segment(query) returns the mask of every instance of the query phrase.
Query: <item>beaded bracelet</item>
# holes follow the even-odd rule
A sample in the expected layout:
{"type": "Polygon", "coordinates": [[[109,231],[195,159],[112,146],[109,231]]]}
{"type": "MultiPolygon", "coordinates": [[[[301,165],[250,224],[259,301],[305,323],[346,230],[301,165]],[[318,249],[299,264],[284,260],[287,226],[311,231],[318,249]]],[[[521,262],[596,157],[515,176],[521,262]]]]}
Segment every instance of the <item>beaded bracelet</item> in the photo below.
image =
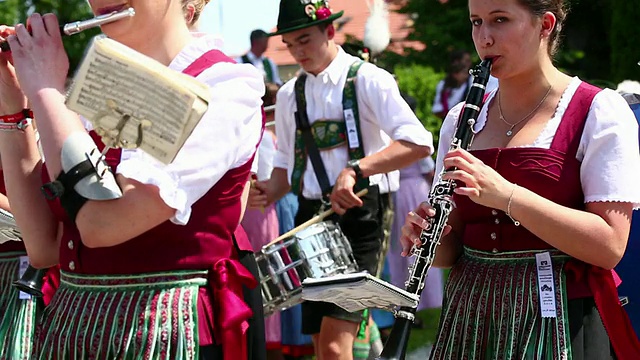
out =
{"type": "Polygon", "coordinates": [[[506,214],[513,222],[515,226],[520,226],[520,222],[514,219],[511,215],[511,206],[513,197],[516,187],[518,187],[518,185],[514,183],[511,193],[509,197],[506,214]]]}
{"type": "Polygon", "coordinates": [[[33,115],[32,111],[29,109],[24,109],[19,112],[14,114],[4,115],[0,116],[0,131],[13,131],[17,130],[24,131],[32,123],[33,115]]]}

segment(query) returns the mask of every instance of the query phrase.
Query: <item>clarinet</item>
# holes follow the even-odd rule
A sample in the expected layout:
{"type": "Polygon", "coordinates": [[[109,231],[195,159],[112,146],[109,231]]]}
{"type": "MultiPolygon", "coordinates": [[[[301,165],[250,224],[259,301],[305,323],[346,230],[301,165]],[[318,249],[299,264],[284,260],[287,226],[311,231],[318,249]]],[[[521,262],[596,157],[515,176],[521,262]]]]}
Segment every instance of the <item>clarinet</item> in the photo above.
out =
{"type": "MultiPolygon", "coordinates": [[[[436,215],[426,220],[429,224],[428,229],[421,232],[420,238],[422,245],[413,247],[412,252],[417,258],[409,270],[409,278],[405,284],[407,292],[420,296],[424,286],[428,271],[434,260],[437,247],[440,243],[443,231],[447,223],[449,215],[455,206],[452,196],[456,185],[454,180],[442,180],[444,168],[438,177],[438,181],[432,189],[429,195],[429,204],[435,209],[436,215]]],[[[465,101],[465,105],[449,150],[468,149],[472,143],[474,135],[473,128],[481,108],[487,83],[489,79],[492,61],[491,59],[486,59],[469,72],[475,77],[465,101]]],[[[395,312],[395,321],[388,339],[378,360],[404,360],[412,324],[415,318],[416,308],[400,307],[395,312]]]]}

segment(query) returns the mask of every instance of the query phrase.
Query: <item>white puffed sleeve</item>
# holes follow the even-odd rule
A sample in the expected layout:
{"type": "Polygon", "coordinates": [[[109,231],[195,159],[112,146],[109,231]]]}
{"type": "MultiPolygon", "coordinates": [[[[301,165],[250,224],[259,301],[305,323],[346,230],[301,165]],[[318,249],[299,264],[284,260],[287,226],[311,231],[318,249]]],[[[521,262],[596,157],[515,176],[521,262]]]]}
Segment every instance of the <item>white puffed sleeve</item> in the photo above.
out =
{"type": "MultiPolygon", "coordinates": [[[[356,90],[358,99],[362,100],[375,115],[368,118],[362,108],[361,118],[377,121],[380,128],[392,139],[396,141],[403,140],[417,145],[429,147],[431,154],[434,150],[432,135],[417,118],[415,114],[401,95],[396,81],[389,72],[365,62],[358,73],[356,90]]],[[[363,130],[363,136],[367,134],[363,130]]]]}
{"type": "Polygon", "coordinates": [[[449,150],[454,134],[459,116],[462,110],[464,103],[460,103],[455,106],[449,111],[444,120],[440,130],[438,148],[437,156],[435,166],[435,177],[432,186],[436,184],[443,167],[443,161],[449,150]]]}
{"type": "Polygon", "coordinates": [[[229,170],[245,164],[252,159],[262,136],[262,126],[261,97],[264,93],[264,83],[261,75],[252,65],[246,64],[218,63],[201,73],[197,79],[210,86],[210,98],[208,109],[171,164],[164,165],[141,150],[123,150],[121,162],[117,169],[117,173],[143,183],[156,185],[160,190],[160,196],[170,208],[177,209],[171,221],[177,224],[184,225],[189,221],[192,205],[211,189],[229,170]]]}
{"type": "Polygon", "coordinates": [[[582,161],[581,170],[581,179],[585,202],[604,202],[608,201],[633,203],[635,209],[640,208],[640,188],[638,184],[640,177],[640,153],[638,139],[638,124],[629,106],[623,98],[613,90],[605,89],[596,95],[592,103],[585,125],[577,155],[577,159],[582,161]]]}

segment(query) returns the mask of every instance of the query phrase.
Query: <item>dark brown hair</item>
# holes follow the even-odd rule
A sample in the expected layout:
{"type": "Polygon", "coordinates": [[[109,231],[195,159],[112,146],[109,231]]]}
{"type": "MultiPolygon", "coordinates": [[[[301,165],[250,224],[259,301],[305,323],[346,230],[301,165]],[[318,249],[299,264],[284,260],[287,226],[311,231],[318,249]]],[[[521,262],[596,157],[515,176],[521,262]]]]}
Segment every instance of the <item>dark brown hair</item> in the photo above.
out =
{"type": "Polygon", "coordinates": [[[539,17],[543,15],[547,12],[550,12],[554,14],[557,20],[556,26],[552,31],[549,40],[549,45],[548,52],[551,57],[555,55],[559,47],[560,39],[560,35],[569,9],[564,0],[518,0],[518,2],[530,10],[533,15],[539,17]]]}
{"type": "Polygon", "coordinates": [[[460,49],[456,49],[451,52],[449,56],[449,63],[447,67],[447,74],[444,80],[444,88],[456,88],[460,86],[454,76],[456,74],[462,71],[466,71],[471,68],[470,52],[460,49]]]}

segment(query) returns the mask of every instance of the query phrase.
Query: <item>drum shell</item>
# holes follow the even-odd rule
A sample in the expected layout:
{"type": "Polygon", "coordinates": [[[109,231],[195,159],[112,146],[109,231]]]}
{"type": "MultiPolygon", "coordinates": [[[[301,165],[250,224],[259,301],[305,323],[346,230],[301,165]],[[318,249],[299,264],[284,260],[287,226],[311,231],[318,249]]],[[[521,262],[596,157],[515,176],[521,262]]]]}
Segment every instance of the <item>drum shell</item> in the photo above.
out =
{"type": "Polygon", "coordinates": [[[318,278],[349,273],[357,271],[357,266],[353,257],[351,247],[348,240],[338,225],[330,221],[327,221],[311,225],[292,236],[272,244],[266,245],[256,256],[259,271],[264,311],[265,315],[269,315],[274,312],[286,309],[302,302],[301,295],[302,283],[307,277],[318,278]]]}

